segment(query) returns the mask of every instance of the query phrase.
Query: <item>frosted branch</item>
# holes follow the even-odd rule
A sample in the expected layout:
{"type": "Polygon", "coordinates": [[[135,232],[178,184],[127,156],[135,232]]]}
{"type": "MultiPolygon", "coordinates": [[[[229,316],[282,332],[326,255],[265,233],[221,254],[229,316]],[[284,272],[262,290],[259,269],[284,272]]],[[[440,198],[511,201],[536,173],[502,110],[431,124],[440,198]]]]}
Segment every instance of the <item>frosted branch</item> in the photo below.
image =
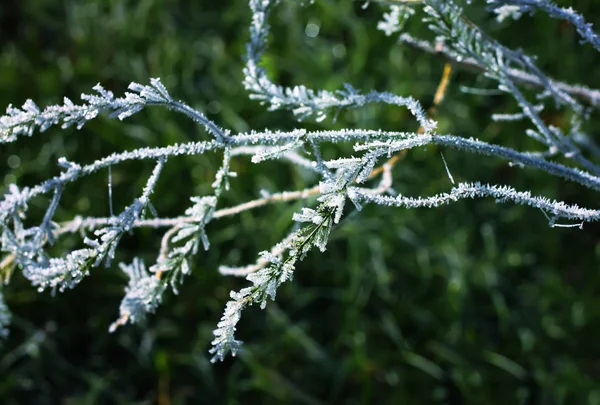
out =
{"type": "Polygon", "coordinates": [[[387,206],[409,208],[433,208],[468,198],[475,198],[494,197],[497,203],[510,202],[522,205],[527,205],[541,210],[552,219],[549,225],[554,226],[554,221],[560,218],[584,222],[595,222],[600,220],[600,210],[582,208],[576,205],[568,205],[563,202],[553,201],[547,198],[538,196],[532,196],[530,191],[521,192],[507,186],[483,184],[477,183],[460,183],[448,193],[443,193],[428,197],[410,197],[402,196],[392,197],[376,195],[359,191],[356,192],[356,198],[364,202],[387,206]]]}
{"type": "Polygon", "coordinates": [[[517,9],[522,13],[527,12],[533,12],[540,10],[548,14],[550,17],[567,21],[573,25],[581,37],[583,42],[589,42],[596,50],[600,52],[600,37],[593,31],[591,23],[587,23],[582,15],[577,13],[572,7],[566,8],[560,7],[548,0],[486,0],[492,10],[496,11],[504,7],[513,7],[517,9]]]}

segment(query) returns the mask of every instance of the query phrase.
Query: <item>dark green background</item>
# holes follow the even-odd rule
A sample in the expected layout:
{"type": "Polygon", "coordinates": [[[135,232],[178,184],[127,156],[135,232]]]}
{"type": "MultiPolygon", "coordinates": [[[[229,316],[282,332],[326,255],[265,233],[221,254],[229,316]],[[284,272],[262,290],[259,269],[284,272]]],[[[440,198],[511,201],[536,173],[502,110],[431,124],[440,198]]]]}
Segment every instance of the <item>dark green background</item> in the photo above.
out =
{"type": "MultiPolygon", "coordinates": [[[[277,300],[263,311],[254,307],[247,309],[237,331],[247,350],[239,357],[211,366],[207,350],[230,290],[245,286],[245,281],[219,276],[218,264],[240,265],[252,262],[286,234],[300,203],[267,207],[209,225],[212,249],[198,256],[177,297],[167,292],[163,305],[144,327],[128,326],[108,335],[108,325],[117,318],[126,278],[117,268],[98,268],[74,290],[52,297],[49,292],[37,293],[19,273],[3,291],[14,316],[10,337],[0,349],[0,402],[4,404],[279,404],[354,404],[487,403],[600,404],[600,318],[599,226],[587,224],[583,230],[549,228],[541,211],[484,200],[465,201],[433,210],[409,210],[369,207],[358,213],[348,205],[346,217],[334,231],[326,253],[313,252],[298,267],[294,281],[281,287],[277,300]]],[[[249,14],[245,1],[107,0],[4,0],[0,5],[0,108],[32,98],[41,106],[61,102],[63,95],[75,100],[99,82],[120,95],[132,80],[145,84],[150,77],[160,77],[174,96],[201,110],[220,125],[233,130],[356,127],[415,131],[417,126],[404,109],[378,105],[342,113],[336,123],[296,123],[289,112],[269,112],[248,97],[240,83],[249,14]]],[[[374,28],[383,10],[375,3],[363,11],[359,2],[321,0],[304,8],[287,0],[273,14],[274,36],[266,61],[275,82],[336,90],[346,81],[362,90],[377,89],[415,96],[428,108],[443,70],[443,61],[399,45],[374,28]],[[310,21],[321,27],[318,37],[308,38],[303,30],[310,21]],[[336,58],[331,49],[343,44],[347,54],[336,58]]],[[[84,164],[115,151],[204,139],[204,132],[181,116],[163,109],[149,109],[123,122],[102,117],[79,130],[55,128],[0,148],[0,168],[4,183],[16,180],[19,186],[33,185],[57,173],[59,156],[84,164]],[[20,155],[21,165],[12,171],[6,163],[10,155],[20,155]]],[[[558,79],[600,87],[599,55],[588,45],[581,45],[573,27],[540,15],[498,25],[482,7],[469,10],[467,15],[507,45],[538,55],[539,66],[558,79]]],[[[525,125],[493,123],[490,114],[516,111],[516,104],[506,96],[484,97],[461,93],[460,86],[494,88],[492,81],[455,68],[445,101],[439,108],[439,130],[531,151],[539,146],[524,135],[525,125]]],[[[597,194],[538,172],[510,167],[503,161],[447,150],[444,154],[455,180],[499,183],[596,208],[597,194]]],[[[208,194],[220,159],[219,155],[170,159],[152,200],[161,216],[180,215],[189,204],[189,196],[208,194]]],[[[253,164],[243,157],[232,163],[238,175],[222,202],[223,207],[256,198],[261,190],[292,190],[312,185],[315,179],[282,163],[253,164]]],[[[451,188],[437,147],[411,151],[394,170],[395,190],[408,195],[427,195],[451,188]]],[[[55,220],[67,220],[76,215],[107,216],[107,173],[101,173],[69,186],[55,220]]],[[[113,168],[115,208],[121,209],[139,194],[153,166],[137,162],[113,168]]],[[[137,254],[151,264],[155,260],[161,233],[144,229],[123,240],[117,259],[129,262],[137,254]]],[[[600,27],[600,5],[592,0],[577,0],[572,5],[600,27]]],[[[549,107],[543,116],[546,122],[565,127],[569,114],[549,107]]],[[[76,237],[63,239],[54,254],[82,246],[76,237]]],[[[408,31],[431,37],[418,17],[408,22],[408,31]]],[[[40,199],[31,204],[30,219],[40,218],[48,201],[40,199]]],[[[598,112],[593,112],[585,129],[598,139],[598,112]]],[[[325,152],[330,158],[351,149],[330,147],[325,152]]]]}

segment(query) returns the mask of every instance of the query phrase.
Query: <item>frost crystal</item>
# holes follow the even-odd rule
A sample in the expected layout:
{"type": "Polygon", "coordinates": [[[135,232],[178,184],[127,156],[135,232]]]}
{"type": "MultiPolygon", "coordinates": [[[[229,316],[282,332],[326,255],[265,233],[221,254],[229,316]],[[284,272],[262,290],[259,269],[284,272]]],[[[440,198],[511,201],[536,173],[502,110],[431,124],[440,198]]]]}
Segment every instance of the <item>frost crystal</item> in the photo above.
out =
{"type": "Polygon", "coordinates": [[[496,20],[501,23],[507,18],[511,18],[515,20],[519,19],[522,14],[521,8],[519,6],[509,5],[504,5],[493,10],[497,15],[496,20]]]}
{"type": "Polygon", "coordinates": [[[148,272],[143,262],[135,257],[131,265],[120,263],[121,270],[129,276],[129,283],[125,290],[126,294],[121,303],[120,308],[120,318],[110,326],[109,331],[114,332],[117,327],[128,321],[132,323],[141,323],[145,318],[147,313],[153,313],[161,302],[162,298],[162,294],[165,289],[165,284],[154,274],[148,272]]]}
{"type": "Polygon", "coordinates": [[[389,12],[383,14],[383,21],[380,21],[377,26],[377,29],[384,32],[386,36],[390,36],[393,34],[402,30],[407,19],[412,15],[414,15],[414,10],[409,7],[398,5],[391,5],[389,12]]]}

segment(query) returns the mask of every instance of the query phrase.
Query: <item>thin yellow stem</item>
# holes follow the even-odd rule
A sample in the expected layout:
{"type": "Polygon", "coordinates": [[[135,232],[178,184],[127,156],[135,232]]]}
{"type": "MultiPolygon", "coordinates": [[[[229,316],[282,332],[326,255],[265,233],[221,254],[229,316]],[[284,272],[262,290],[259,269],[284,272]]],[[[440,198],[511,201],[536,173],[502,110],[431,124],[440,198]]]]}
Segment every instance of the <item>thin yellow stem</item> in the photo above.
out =
{"type": "MultiPolygon", "coordinates": [[[[452,70],[452,65],[449,63],[445,63],[443,74],[435,93],[433,103],[427,112],[431,116],[435,116],[438,105],[442,102],[448,86],[452,70]]],[[[384,165],[378,167],[373,170],[368,178],[372,178],[378,175],[384,171],[384,166],[388,164],[391,168],[406,156],[407,150],[401,150],[390,158],[384,165]]],[[[419,134],[423,133],[424,128],[420,127],[418,131],[419,134]]]]}

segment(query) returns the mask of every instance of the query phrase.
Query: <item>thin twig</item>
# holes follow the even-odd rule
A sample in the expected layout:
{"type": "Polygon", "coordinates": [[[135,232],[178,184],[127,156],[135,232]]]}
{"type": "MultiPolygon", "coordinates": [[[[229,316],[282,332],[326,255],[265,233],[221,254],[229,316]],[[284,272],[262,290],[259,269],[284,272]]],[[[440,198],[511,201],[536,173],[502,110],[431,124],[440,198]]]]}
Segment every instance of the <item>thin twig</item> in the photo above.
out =
{"type": "MultiPolygon", "coordinates": [[[[463,58],[459,61],[454,53],[446,47],[435,47],[427,41],[415,38],[404,32],[399,39],[401,42],[426,53],[443,58],[453,64],[473,71],[480,72],[485,71],[485,67],[475,60],[471,58],[463,58]]],[[[600,107],[600,90],[594,89],[578,84],[570,84],[550,79],[555,87],[572,96],[582,99],[591,106],[596,108],[600,107]]],[[[542,81],[536,76],[518,69],[511,68],[506,70],[510,79],[518,83],[536,87],[544,87],[542,81]]]]}
{"type": "MultiPolygon", "coordinates": [[[[235,215],[245,211],[253,209],[275,202],[283,202],[304,199],[319,193],[319,186],[297,191],[287,191],[270,195],[266,197],[215,211],[212,218],[220,218],[235,215]]],[[[61,223],[60,228],[55,230],[53,236],[58,237],[66,233],[73,233],[77,231],[86,229],[91,230],[108,225],[115,219],[103,217],[99,217],[83,218],[79,216],[72,220],[61,223]]],[[[171,227],[199,220],[194,217],[181,216],[172,218],[159,218],[136,220],[133,224],[133,228],[148,227],[152,228],[171,227]]]]}

